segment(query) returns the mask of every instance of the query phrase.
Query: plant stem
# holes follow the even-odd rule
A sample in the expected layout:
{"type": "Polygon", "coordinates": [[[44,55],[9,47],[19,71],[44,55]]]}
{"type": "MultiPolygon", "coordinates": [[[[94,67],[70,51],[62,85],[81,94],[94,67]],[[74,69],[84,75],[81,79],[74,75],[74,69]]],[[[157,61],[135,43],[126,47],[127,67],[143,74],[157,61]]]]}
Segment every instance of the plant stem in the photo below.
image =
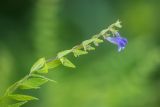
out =
{"type": "Polygon", "coordinates": [[[21,84],[31,76],[31,74],[29,74],[27,75],[20,80],[15,83],[7,89],[4,95],[4,97],[9,96],[7,95],[11,94],[17,90],[21,84]]]}
{"type": "MultiPolygon", "coordinates": [[[[108,29],[103,30],[98,34],[93,36],[92,39],[94,37],[99,38],[105,36],[107,33],[108,32],[111,30],[109,29],[115,26],[111,25],[107,28],[108,29]]],[[[76,49],[83,49],[84,48],[82,42],[81,44],[74,46],[68,54],[65,54],[67,55],[73,52],[75,48],[76,49]]],[[[48,63],[53,61],[59,59],[58,57],[53,57],[49,59],[46,61],[48,63]]],[[[65,57],[64,56],[66,55],[63,56],[61,57],[65,57]]]]}
{"type": "MultiPolygon", "coordinates": [[[[33,73],[30,72],[29,74],[24,77],[23,78],[12,85],[7,89],[4,95],[0,100],[1,101],[6,97],[11,94],[15,92],[20,86],[22,83],[32,76],[33,73]]],[[[120,24],[121,23],[118,21],[117,22],[113,24],[108,27],[107,29],[103,30],[98,34],[93,36],[91,39],[93,38],[97,38],[97,39],[101,37],[105,37],[108,36],[108,32],[112,32],[113,34],[113,31],[114,27],[118,27],[117,23],[120,24]]],[[[60,58],[65,56],[71,53],[76,49],[84,49],[83,42],[81,44],[77,45],[70,49],[70,51],[66,54],[61,56],[61,57],[55,56],[57,57],[53,57],[47,60],[46,63],[49,63],[56,60],[59,60],[60,58]]],[[[119,24],[119,28],[120,28],[120,26],[119,24]]]]}

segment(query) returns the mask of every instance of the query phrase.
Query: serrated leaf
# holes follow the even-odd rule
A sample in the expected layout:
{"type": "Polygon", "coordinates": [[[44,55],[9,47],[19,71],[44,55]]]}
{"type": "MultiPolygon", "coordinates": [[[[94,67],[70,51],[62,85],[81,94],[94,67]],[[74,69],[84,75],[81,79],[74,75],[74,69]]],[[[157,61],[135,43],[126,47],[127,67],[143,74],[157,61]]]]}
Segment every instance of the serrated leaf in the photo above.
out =
{"type": "Polygon", "coordinates": [[[64,50],[66,51],[59,52],[57,56],[59,58],[60,58],[66,55],[72,51],[70,50],[64,50]]]}
{"type": "Polygon", "coordinates": [[[34,78],[30,78],[25,81],[20,85],[20,89],[34,89],[41,88],[39,86],[43,85],[44,83],[48,82],[48,79],[47,78],[43,78],[37,77],[39,78],[35,77],[32,77],[34,78]]]}
{"type": "Polygon", "coordinates": [[[48,69],[54,68],[60,65],[61,63],[62,62],[58,59],[54,60],[50,62],[47,63],[48,69]]]}
{"type": "Polygon", "coordinates": [[[60,59],[61,62],[64,66],[69,67],[75,68],[75,66],[71,61],[70,62],[67,58],[63,57],[61,58],[60,59]]]}
{"type": "Polygon", "coordinates": [[[21,102],[9,105],[6,107],[19,107],[25,104],[26,103],[28,102],[26,101],[22,102],[21,102]]]}
{"type": "Polygon", "coordinates": [[[8,96],[10,98],[14,100],[21,101],[25,101],[34,100],[38,100],[38,98],[32,96],[19,94],[12,94],[8,96]]]}
{"type": "Polygon", "coordinates": [[[43,67],[45,64],[46,63],[45,58],[41,58],[32,66],[31,71],[32,72],[34,72],[40,70],[42,67],[43,69],[43,67]]]}
{"type": "Polygon", "coordinates": [[[74,56],[77,57],[81,55],[87,54],[89,52],[77,49],[74,49],[73,52],[74,56]]]}

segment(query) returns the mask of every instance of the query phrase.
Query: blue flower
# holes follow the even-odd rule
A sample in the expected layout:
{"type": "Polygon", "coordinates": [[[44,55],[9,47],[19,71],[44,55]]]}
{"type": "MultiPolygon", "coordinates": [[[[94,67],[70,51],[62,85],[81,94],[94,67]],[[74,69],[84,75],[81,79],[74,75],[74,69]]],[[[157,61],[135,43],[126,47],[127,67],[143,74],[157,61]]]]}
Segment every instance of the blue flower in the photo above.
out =
{"type": "Polygon", "coordinates": [[[106,37],[105,39],[112,43],[117,45],[118,47],[118,51],[119,53],[122,49],[123,51],[126,46],[128,42],[129,41],[125,38],[121,37],[119,33],[117,32],[116,32],[114,37],[106,37]]]}

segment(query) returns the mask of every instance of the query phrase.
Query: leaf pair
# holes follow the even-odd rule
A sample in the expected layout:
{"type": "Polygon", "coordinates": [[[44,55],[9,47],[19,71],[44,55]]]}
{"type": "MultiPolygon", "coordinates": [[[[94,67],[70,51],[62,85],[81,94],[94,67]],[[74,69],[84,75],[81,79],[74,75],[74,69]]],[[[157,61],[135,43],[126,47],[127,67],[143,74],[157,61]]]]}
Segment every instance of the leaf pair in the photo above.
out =
{"type": "MultiPolygon", "coordinates": [[[[18,87],[21,89],[36,89],[40,88],[40,86],[49,81],[54,81],[52,80],[51,80],[43,76],[36,74],[32,74],[31,77],[22,82],[20,86],[18,87]]],[[[20,101],[20,102],[13,104],[12,104],[7,107],[19,107],[24,104],[28,101],[33,100],[38,100],[38,98],[28,95],[18,94],[10,94],[9,93],[8,98],[18,101],[20,101]]]]}
{"type": "Polygon", "coordinates": [[[74,48],[70,50],[66,50],[59,53],[58,54],[57,56],[60,61],[62,64],[63,65],[67,67],[75,68],[76,67],[70,60],[65,57],[64,56],[71,52],[73,52],[74,56],[77,57],[84,54],[87,54],[88,52],[78,49],[74,48]]]}
{"type": "Polygon", "coordinates": [[[45,58],[40,58],[32,67],[30,71],[32,73],[37,73],[35,72],[40,73],[48,73],[48,70],[52,68],[54,68],[60,65],[61,63],[59,59],[56,59],[52,61],[48,62],[46,62],[45,58]]]}

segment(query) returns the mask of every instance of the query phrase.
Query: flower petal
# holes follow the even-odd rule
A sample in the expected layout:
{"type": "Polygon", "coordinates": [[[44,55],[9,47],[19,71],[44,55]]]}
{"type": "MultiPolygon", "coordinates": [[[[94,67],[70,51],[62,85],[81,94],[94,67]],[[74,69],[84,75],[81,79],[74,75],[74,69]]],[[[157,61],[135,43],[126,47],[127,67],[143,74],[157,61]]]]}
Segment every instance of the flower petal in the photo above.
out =
{"type": "Polygon", "coordinates": [[[120,51],[125,49],[126,45],[128,44],[128,40],[125,38],[121,37],[119,33],[117,32],[116,32],[114,37],[106,37],[105,39],[110,42],[117,45],[118,47],[118,52],[120,52],[120,51]]]}
{"type": "Polygon", "coordinates": [[[117,44],[116,38],[112,37],[106,37],[105,39],[114,44],[117,44]]]}
{"type": "Polygon", "coordinates": [[[121,47],[118,47],[118,52],[119,52],[123,49],[121,47]]]}

